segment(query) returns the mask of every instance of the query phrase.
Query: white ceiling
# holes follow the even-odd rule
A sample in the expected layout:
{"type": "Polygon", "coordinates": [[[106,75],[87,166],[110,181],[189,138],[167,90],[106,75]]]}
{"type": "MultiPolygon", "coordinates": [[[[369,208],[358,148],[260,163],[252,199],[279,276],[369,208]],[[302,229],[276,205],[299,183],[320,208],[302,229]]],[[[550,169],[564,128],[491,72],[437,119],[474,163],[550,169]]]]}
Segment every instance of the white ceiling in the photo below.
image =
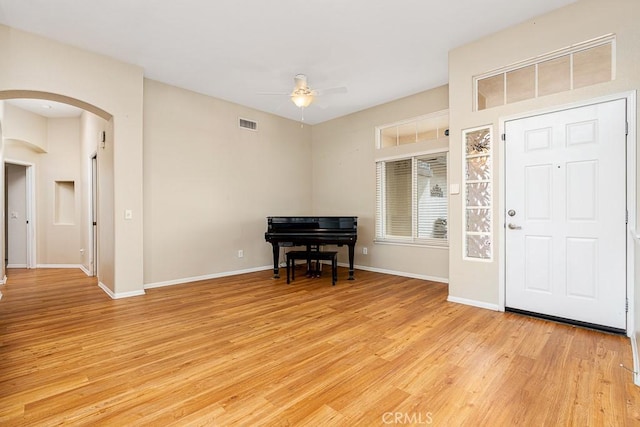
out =
{"type": "Polygon", "coordinates": [[[20,108],[48,118],[58,118],[79,117],[83,110],[67,104],[47,100],[27,99],[12,99],[7,101],[7,102],[20,108]]]}
{"type": "Polygon", "coordinates": [[[293,77],[299,73],[307,74],[309,86],[315,89],[346,86],[348,93],[326,95],[304,110],[304,121],[314,124],[436,87],[447,83],[448,50],[575,1],[563,0],[247,0],[0,0],[0,23],[141,66],[146,77],[180,87],[300,121],[301,111],[284,95],[264,95],[259,92],[290,92],[293,87],[293,77]]]}

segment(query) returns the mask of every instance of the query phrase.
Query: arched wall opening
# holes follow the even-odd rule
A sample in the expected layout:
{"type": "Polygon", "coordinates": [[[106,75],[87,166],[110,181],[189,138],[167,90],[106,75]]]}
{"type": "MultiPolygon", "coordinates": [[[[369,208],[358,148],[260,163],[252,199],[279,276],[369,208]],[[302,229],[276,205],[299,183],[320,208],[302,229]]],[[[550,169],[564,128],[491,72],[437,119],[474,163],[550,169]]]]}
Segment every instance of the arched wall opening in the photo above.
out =
{"type": "Polygon", "coordinates": [[[0,100],[17,99],[34,99],[54,101],[71,105],[90,112],[108,121],[112,120],[113,116],[106,111],[96,106],[78,99],[60,94],[31,90],[5,90],[0,92],[0,100]]]}
{"type": "MultiPolygon", "coordinates": [[[[34,247],[44,241],[49,249],[41,252],[47,255],[36,258],[32,267],[81,267],[88,275],[97,275],[101,287],[111,295],[115,294],[106,283],[113,283],[114,236],[113,205],[114,201],[113,134],[113,115],[94,105],[68,96],[48,92],[25,90],[0,91],[0,100],[27,99],[49,101],[71,105],[84,111],[76,120],[79,131],[77,154],[68,159],[68,163],[77,163],[72,159],[77,158],[79,162],[71,167],[79,172],[70,179],[67,171],[59,172],[61,179],[40,176],[40,185],[35,179],[30,190],[36,193],[35,186],[41,186],[37,192],[40,196],[28,225],[34,236],[43,236],[30,240],[34,247]],[[71,204],[72,219],[55,217],[49,210],[58,214],[65,211],[64,200],[71,204]],[[73,234],[69,230],[74,230],[76,239],[69,242],[56,240],[56,235],[73,234]],[[71,196],[64,196],[64,192],[57,192],[71,184],[71,196]],[[48,261],[53,257],[62,263],[48,261]],[[38,228],[44,229],[44,233],[37,233],[38,228]],[[41,208],[45,212],[37,213],[37,208],[41,208]],[[72,258],[74,262],[63,262],[72,258]],[[59,245],[59,250],[52,248],[59,245]]],[[[11,132],[3,134],[0,158],[0,168],[20,160],[28,161],[48,154],[37,144],[33,144],[27,139],[11,139],[11,132]]],[[[6,105],[1,110],[0,118],[6,130],[10,128],[12,115],[5,114],[19,107],[6,105]]],[[[7,261],[9,253],[7,226],[0,235],[3,259],[7,261]]],[[[0,203],[7,204],[5,170],[0,173],[2,181],[0,203]]],[[[1,277],[6,277],[7,262],[2,262],[1,277]]],[[[5,217],[5,223],[11,222],[10,215],[5,217]]],[[[24,126],[29,124],[20,122],[15,126],[24,126]]],[[[38,113],[26,113],[34,116],[38,113]]],[[[8,206],[2,206],[4,212],[8,206]]]]}

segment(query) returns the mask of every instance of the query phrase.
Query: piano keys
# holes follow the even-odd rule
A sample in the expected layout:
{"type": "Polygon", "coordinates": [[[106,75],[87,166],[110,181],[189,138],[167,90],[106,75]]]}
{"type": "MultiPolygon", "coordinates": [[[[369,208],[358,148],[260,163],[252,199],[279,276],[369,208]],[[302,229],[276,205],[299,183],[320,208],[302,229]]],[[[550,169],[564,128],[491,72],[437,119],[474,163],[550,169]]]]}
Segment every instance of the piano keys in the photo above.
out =
{"type": "Polygon", "coordinates": [[[357,217],[349,216],[293,216],[289,217],[267,217],[267,230],[265,234],[265,240],[273,245],[274,278],[279,278],[279,247],[284,246],[305,246],[330,244],[340,246],[348,245],[349,261],[349,280],[354,280],[354,261],[355,245],[357,238],[357,217]]]}

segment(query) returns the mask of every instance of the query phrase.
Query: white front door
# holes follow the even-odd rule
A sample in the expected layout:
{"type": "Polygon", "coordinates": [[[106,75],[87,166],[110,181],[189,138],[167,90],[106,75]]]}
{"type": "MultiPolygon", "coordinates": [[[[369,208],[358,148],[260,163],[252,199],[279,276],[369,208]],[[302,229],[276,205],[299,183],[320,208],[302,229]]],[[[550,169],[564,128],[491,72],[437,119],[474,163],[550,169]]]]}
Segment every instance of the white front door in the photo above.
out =
{"type": "Polygon", "coordinates": [[[622,330],[626,327],[626,100],[618,100],[505,122],[505,154],[506,176],[505,201],[506,307],[622,330]]]}

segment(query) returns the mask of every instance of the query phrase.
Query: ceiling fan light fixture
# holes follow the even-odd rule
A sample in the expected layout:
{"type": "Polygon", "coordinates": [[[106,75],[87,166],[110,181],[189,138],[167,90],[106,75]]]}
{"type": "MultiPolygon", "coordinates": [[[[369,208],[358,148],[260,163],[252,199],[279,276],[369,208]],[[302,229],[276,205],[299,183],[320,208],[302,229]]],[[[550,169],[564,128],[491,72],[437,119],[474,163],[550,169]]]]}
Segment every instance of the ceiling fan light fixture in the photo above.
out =
{"type": "Polygon", "coordinates": [[[295,93],[291,95],[291,99],[292,101],[297,107],[302,108],[308,107],[313,101],[314,98],[312,94],[304,93],[295,93]]]}

